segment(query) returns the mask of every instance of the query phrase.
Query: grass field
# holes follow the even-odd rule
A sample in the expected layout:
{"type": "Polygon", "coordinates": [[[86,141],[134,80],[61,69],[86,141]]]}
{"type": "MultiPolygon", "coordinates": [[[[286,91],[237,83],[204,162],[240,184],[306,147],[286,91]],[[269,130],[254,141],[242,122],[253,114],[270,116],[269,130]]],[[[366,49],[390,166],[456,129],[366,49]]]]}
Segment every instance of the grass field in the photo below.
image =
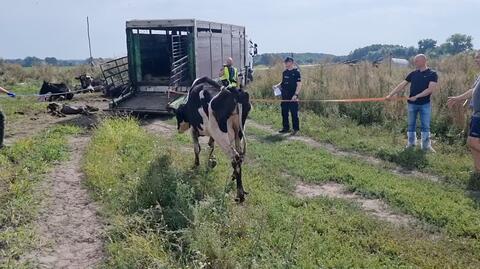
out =
{"type": "MultiPolygon", "coordinates": [[[[111,118],[104,121],[95,129],[83,163],[87,186],[101,206],[101,213],[106,225],[105,259],[102,268],[480,268],[480,202],[478,192],[469,191],[480,187],[471,178],[472,163],[465,141],[466,110],[448,111],[445,106],[446,97],[467,88],[476,74],[470,56],[462,55],[431,63],[440,73],[440,90],[434,96],[434,117],[433,124],[435,155],[414,151],[405,151],[405,103],[353,105],[302,105],[301,120],[301,135],[334,145],[338,149],[386,160],[385,164],[373,165],[361,158],[333,155],[324,149],[248,126],[249,149],[244,171],[245,187],[249,194],[244,205],[234,203],[235,186],[229,179],[231,168],[228,159],[219,152],[219,165],[213,170],[206,169],[206,156],[203,152],[201,169],[193,169],[193,152],[189,136],[172,133],[149,133],[133,118],[111,118]],[[334,182],[367,201],[379,200],[386,204],[393,214],[407,217],[413,221],[407,225],[390,222],[376,216],[352,199],[327,197],[301,198],[294,194],[299,182],[316,186],[334,182]],[[437,182],[411,175],[391,173],[390,168],[393,164],[438,176],[442,179],[437,182]]],[[[42,196],[34,191],[52,165],[68,158],[67,138],[82,131],[78,127],[52,126],[34,135],[15,140],[8,148],[0,151],[0,221],[0,267],[28,267],[18,259],[36,243],[36,234],[32,228],[42,196]]],[[[355,66],[342,65],[306,67],[302,69],[304,84],[302,99],[369,97],[384,96],[396,82],[401,81],[408,70],[383,66],[377,69],[367,64],[355,66]]],[[[0,104],[6,113],[9,127],[22,128],[39,123],[28,119],[44,109],[44,104],[35,102],[33,98],[0,98],[0,104]]],[[[19,84],[21,77],[10,78],[8,88],[19,94],[36,93],[41,76],[60,80],[74,70],[24,70],[26,83],[19,84]]],[[[271,98],[271,86],[280,78],[281,66],[257,70],[255,82],[248,89],[255,98],[271,98]]],[[[255,103],[251,119],[260,124],[280,128],[279,106],[255,103]]],[[[162,123],[175,126],[173,119],[162,123]]],[[[88,96],[80,100],[87,102],[88,96]]]]}
{"type": "Polygon", "coordinates": [[[245,205],[239,206],[233,203],[232,184],[228,181],[229,163],[223,156],[214,171],[191,170],[192,157],[185,159],[185,148],[190,145],[188,137],[179,135],[169,138],[147,134],[134,120],[109,120],[98,129],[89,149],[85,165],[89,185],[104,206],[106,215],[112,224],[108,234],[108,259],[106,266],[110,268],[171,267],[241,268],[248,267],[266,268],[289,267],[293,268],[398,267],[479,267],[479,255],[480,215],[475,202],[458,189],[416,179],[396,176],[351,159],[335,157],[320,149],[313,149],[303,143],[279,140],[259,130],[251,130],[250,153],[245,172],[247,190],[250,194],[245,205]],[[294,197],[292,191],[297,180],[320,183],[330,181],[339,182],[368,197],[380,197],[396,210],[417,217],[419,224],[409,227],[399,227],[376,219],[363,212],[356,204],[340,199],[317,198],[305,200],[294,197]]]}
{"type": "MultiPolygon", "coordinates": [[[[378,68],[374,67],[369,63],[365,62],[354,66],[339,64],[301,68],[303,86],[300,98],[305,100],[314,99],[332,99],[370,97],[384,97],[399,83],[404,80],[406,76],[412,69],[408,68],[392,67],[391,71],[387,64],[382,65],[378,68]]],[[[433,117],[432,131],[435,135],[447,139],[458,134],[465,126],[465,110],[452,111],[446,108],[447,97],[466,91],[475,80],[478,73],[471,54],[464,54],[432,61],[428,64],[439,73],[439,88],[432,99],[433,117]]],[[[365,104],[331,104],[311,103],[303,105],[304,109],[312,111],[319,115],[328,116],[344,115],[363,125],[378,124],[389,126],[395,125],[399,128],[407,128],[403,126],[405,120],[406,104],[398,102],[384,104],[373,103],[365,104]]],[[[257,71],[254,82],[249,87],[250,92],[256,97],[265,97],[270,98],[274,95],[271,86],[281,81],[282,66],[280,63],[270,68],[257,71]]]]}
{"type": "MultiPolygon", "coordinates": [[[[437,152],[436,154],[424,154],[420,152],[409,155],[405,150],[406,140],[405,135],[401,130],[402,126],[390,127],[378,124],[374,124],[367,126],[360,125],[350,118],[334,116],[325,117],[309,111],[303,111],[300,118],[302,133],[317,140],[333,144],[341,149],[354,151],[373,156],[407,167],[442,176],[446,182],[461,187],[466,187],[472,185],[470,173],[473,169],[472,159],[462,137],[452,143],[436,139],[433,145],[437,152]]],[[[252,116],[257,122],[273,126],[279,130],[281,129],[281,119],[279,107],[257,105],[252,116]]]]}
{"type": "MultiPolygon", "coordinates": [[[[469,152],[465,145],[469,111],[464,108],[451,110],[446,107],[447,97],[466,91],[472,84],[478,71],[474,66],[472,55],[465,54],[431,62],[431,66],[439,72],[439,88],[432,98],[433,108],[432,131],[434,146],[438,154],[424,156],[420,153],[405,151],[406,139],[406,103],[402,102],[356,104],[330,104],[312,103],[302,104],[301,123],[302,133],[319,141],[331,143],[341,149],[355,151],[387,160],[408,168],[413,168],[444,177],[446,182],[454,185],[479,189],[478,182],[471,180],[470,173],[473,169],[469,152]]],[[[339,65],[307,68],[302,70],[304,84],[300,98],[305,100],[326,98],[331,99],[365,97],[385,97],[395,85],[403,80],[409,69],[393,67],[391,72],[386,64],[377,69],[366,63],[355,66],[339,65]]],[[[264,98],[272,98],[271,86],[278,80],[281,73],[281,66],[276,66],[269,69],[257,72],[257,80],[248,88],[255,97],[264,98]]],[[[263,124],[281,128],[279,106],[257,103],[251,117],[263,124]]]]}

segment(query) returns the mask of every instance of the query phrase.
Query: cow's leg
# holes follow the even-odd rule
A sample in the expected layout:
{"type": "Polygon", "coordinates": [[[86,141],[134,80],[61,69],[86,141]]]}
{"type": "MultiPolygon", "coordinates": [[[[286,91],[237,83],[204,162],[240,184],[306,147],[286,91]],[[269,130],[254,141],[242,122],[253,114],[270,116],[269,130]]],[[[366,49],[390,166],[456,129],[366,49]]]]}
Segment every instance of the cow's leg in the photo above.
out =
{"type": "Polygon", "coordinates": [[[195,160],[195,161],[194,165],[197,167],[200,165],[199,156],[201,149],[201,147],[199,141],[199,137],[198,132],[192,129],[192,138],[194,146],[195,160]]]}
{"type": "Polygon", "coordinates": [[[210,149],[209,155],[208,164],[210,168],[214,168],[217,164],[216,158],[214,154],[213,155],[214,151],[215,140],[211,137],[209,139],[208,145],[210,149]]]}
{"type": "Polygon", "coordinates": [[[245,195],[249,193],[244,191],[243,187],[242,178],[242,161],[239,157],[239,159],[237,159],[232,162],[232,166],[234,170],[233,174],[236,181],[237,189],[237,196],[235,200],[240,203],[244,202],[245,200],[245,195]]]}
{"type": "Polygon", "coordinates": [[[237,118],[232,119],[231,128],[233,131],[231,134],[229,133],[230,136],[232,141],[234,141],[236,150],[240,155],[243,161],[244,156],[246,152],[246,140],[241,123],[241,118],[239,117],[235,117],[237,118]]]}
{"type": "Polygon", "coordinates": [[[245,199],[245,194],[247,194],[243,189],[241,168],[242,160],[240,155],[232,145],[236,137],[235,132],[232,127],[231,121],[229,123],[227,132],[222,132],[217,121],[216,121],[215,117],[209,117],[209,126],[210,134],[224,152],[231,158],[233,171],[232,176],[232,180],[236,180],[237,186],[237,196],[236,200],[239,202],[243,202],[245,199]]]}

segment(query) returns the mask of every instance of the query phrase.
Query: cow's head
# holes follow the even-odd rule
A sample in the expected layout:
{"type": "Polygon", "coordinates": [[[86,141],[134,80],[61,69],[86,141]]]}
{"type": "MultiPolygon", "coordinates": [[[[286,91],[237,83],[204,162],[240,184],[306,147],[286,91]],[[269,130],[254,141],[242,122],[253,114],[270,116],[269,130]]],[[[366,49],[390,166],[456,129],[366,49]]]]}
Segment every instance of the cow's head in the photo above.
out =
{"type": "Polygon", "coordinates": [[[40,90],[40,94],[44,94],[48,93],[49,89],[49,83],[45,81],[44,80],[42,86],[40,90]]]}
{"type": "Polygon", "coordinates": [[[189,129],[190,129],[190,124],[188,120],[187,107],[185,104],[183,104],[178,107],[175,112],[176,114],[177,124],[177,128],[179,133],[183,133],[189,129]]]}
{"type": "Polygon", "coordinates": [[[47,107],[47,110],[50,112],[60,111],[61,107],[58,103],[49,103],[47,107]]]}

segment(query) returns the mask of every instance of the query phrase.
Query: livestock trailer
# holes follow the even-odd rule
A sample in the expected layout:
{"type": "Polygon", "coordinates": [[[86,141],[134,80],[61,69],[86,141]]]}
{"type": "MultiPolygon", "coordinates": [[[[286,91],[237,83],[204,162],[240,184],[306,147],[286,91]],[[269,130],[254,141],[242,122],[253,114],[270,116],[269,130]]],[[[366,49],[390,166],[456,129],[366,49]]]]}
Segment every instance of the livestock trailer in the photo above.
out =
{"type": "Polygon", "coordinates": [[[217,79],[227,57],[233,57],[234,65],[239,71],[243,83],[246,84],[249,76],[253,71],[253,57],[256,53],[256,46],[246,36],[245,27],[241,26],[190,19],[185,20],[132,20],[126,22],[127,57],[111,61],[103,65],[102,69],[107,83],[115,84],[128,85],[127,89],[120,97],[113,100],[110,106],[112,110],[131,112],[162,113],[169,112],[169,104],[188,90],[190,86],[196,78],[206,76],[217,79]]]}

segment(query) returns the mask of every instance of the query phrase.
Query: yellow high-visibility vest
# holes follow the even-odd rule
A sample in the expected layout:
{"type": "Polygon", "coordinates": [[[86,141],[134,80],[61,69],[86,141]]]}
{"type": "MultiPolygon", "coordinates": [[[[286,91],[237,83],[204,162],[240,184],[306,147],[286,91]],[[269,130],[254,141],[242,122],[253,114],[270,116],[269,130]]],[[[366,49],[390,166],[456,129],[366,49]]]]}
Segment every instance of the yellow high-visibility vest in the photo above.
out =
{"type": "Polygon", "coordinates": [[[223,75],[221,78],[222,82],[224,82],[225,86],[233,87],[237,87],[238,85],[238,69],[234,67],[224,66],[224,70],[223,75]],[[230,69],[230,68],[234,70],[233,71],[231,74],[230,69]]]}

